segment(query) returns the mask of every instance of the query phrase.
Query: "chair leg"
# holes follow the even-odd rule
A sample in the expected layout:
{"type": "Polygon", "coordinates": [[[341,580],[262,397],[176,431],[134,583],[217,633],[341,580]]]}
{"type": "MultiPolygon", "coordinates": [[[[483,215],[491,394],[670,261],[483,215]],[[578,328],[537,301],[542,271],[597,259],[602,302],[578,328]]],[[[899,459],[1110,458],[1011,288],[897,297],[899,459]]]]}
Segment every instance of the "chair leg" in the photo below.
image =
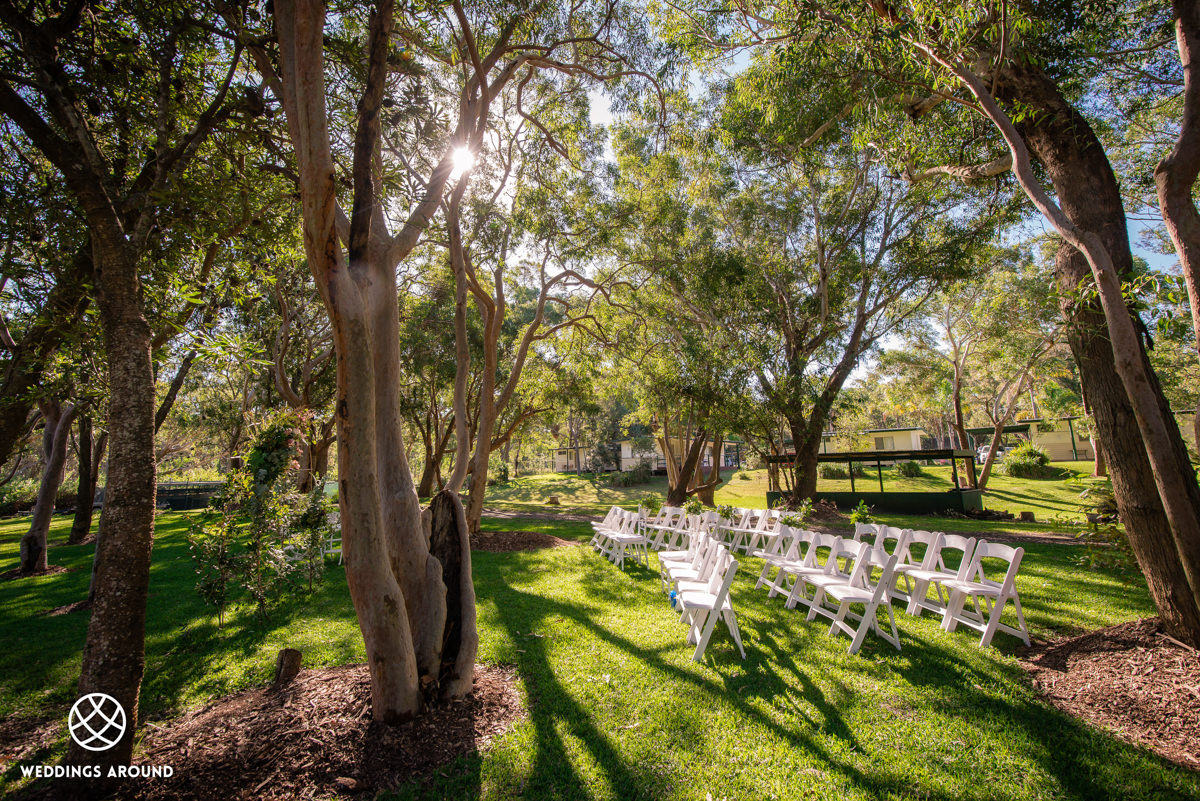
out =
{"type": "Polygon", "coordinates": [[[812,621],[816,616],[818,607],[823,603],[825,592],[824,588],[818,587],[815,592],[810,604],[808,604],[810,610],[806,616],[806,621],[812,621]]]}
{"type": "MultiPolygon", "coordinates": [[[[850,646],[849,653],[854,655],[860,649],[865,639],[868,632],[874,625],[874,609],[868,607],[864,612],[850,646]]],[[[843,603],[843,607],[847,607],[848,604],[843,603]]]]}
{"type": "Polygon", "coordinates": [[[928,580],[914,579],[914,585],[906,611],[907,615],[920,617],[922,612],[921,606],[927,595],[929,582],[928,580]]]}
{"type": "Polygon", "coordinates": [[[980,643],[980,647],[988,647],[1000,625],[1002,612],[1007,600],[1006,598],[1000,598],[995,602],[991,604],[990,599],[985,599],[985,604],[989,605],[987,620],[987,625],[983,632],[980,643]]]}
{"type": "Polygon", "coordinates": [[[967,599],[967,593],[960,590],[955,590],[951,592],[949,601],[947,603],[941,627],[944,631],[950,632],[954,632],[956,629],[967,599]]]}
{"type": "Polygon", "coordinates": [[[702,631],[693,656],[693,661],[699,662],[701,659],[714,630],[718,615],[717,610],[710,610],[705,616],[705,620],[702,631]]]}
{"type": "Polygon", "coordinates": [[[724,610],[722,614],[728,629],[738,647],[742,659],[745,659],[745,652],[734,612],[730,609],[724,610]]]}

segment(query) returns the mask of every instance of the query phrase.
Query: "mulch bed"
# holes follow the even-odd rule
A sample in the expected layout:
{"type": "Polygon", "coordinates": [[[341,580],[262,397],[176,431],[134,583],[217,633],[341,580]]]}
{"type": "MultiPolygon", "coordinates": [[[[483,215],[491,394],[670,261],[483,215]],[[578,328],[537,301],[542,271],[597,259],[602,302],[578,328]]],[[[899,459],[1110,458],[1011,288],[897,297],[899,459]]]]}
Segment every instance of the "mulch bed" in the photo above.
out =
{"type": "Polygon", "coordinates": [[[0,771],[6,770],[10,766],[19,762],[37,761],[38,755],[46,752],[66,733],[66,711],[60,717],[46,718],[13,717],[0,719],[0,771]]]}
{"type": "Polygon", "coordinates": [[[495,532],[483,531],[471,537],[471,549],[492,552],[508,552],[570,546],[578,543],[541,533],[528,531],[499,531],[495,532]]]}
{"type": "Polygon", "coordinates": [[[1124,739],[1147,748],[1173,762],[1200,770],[1200,653],[1162,636],[1157,618],[1148,618],[1045,644],[1036,644],[1024,652],[1021,659],[1035,686],[1051,704],[1073,716],[1111,731],[1124,739]]]}
{"type": "Polygon", "coordinates": [[[266,687],[237,694],[162,725],[150,723],[137,764],[173,766],[174,776],[139,780],[120,790],[119,797],[141,801],[322,798],[376,793],[424,776],[462,755],[481,750],[525,713],[512,668],[477,665],[474,691],[465,699],[443,704],[420,718],[394,727],[371,722],[367,666],[353,665],[302,672],[280,692],[266,687]]]}

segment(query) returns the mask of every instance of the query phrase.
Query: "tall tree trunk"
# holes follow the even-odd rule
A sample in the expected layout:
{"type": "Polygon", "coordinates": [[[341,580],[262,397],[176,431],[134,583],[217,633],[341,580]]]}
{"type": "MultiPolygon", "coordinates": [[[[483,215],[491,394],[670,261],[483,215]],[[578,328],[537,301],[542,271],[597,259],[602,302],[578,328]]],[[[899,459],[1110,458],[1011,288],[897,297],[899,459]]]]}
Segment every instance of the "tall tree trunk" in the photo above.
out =
{"type": "Polygon", "coordinates": [[[712,462],[707,475],[700,469],[701,483],[697,488],[696,496],[702,503],[708,506],[715,506],[715,490],[721,483],[721,465],[719,457],[724,443],[724,436],[713,436],[710,450],[712,462]]]}
{"type": "Polygon", "coordinates": [[[48,570],[48,535],[57,496],[63,480],[70,431],[78,408],[72,403],[63,408],[56,402],[43,403],[45,464],[29,531],[23,537],[20,543],[20,571],[23,575],[48,570]]]}
{"type": "Polygon", "coordinates": [[[78,544],[83,542],[90,536],[96,490],[98,482],[99,466],[106,443],[103,433],[99,441],[94,436],[93,421],[90,415],[83,414],[79,418],[78,433],[79,440],[78,459],[78,477],[76,505],[71,531],[68,540],[68,544],[78,544]]]}
{"type": "Polygon", "coordinates": [[[954,418],[953,429],[958,442],[958,449],[970,449],[970,441],[965,424],[965,417],[962,404],[962,369],[955,364],[955,375],[952,390],[952,395],[954,411],[954,418]]]}
{"type": "Polygon", "coordinates": [[[793,501],[797,503],[806,498],[811,498],[815,495],[818,476],[818,463],[817,458],[820,451],[822,430],[825,423],[825,417],[818,420],[811,417],[806,420],[802,418],[789,421],[796,458],[792,491],[793,501]]]}
{"type": "Polygon", "coordinates": [[[699,463],[707,437],[707,431],[702,426],[696,433],[695,437],[688,445],[687,453],[674,475],[674,481],[670,482],[666,499],[666,506],[682,506],[689,496],[689,485],[699,463]]]}
{"type": "Polygon", "coordinates": [[[79,694],[102,692],[114,697],[124,709],[130,724],[118,745],[105,752],[90,752],[71,742],[67,764],[130,764],[144,663],[144,635],[154,521],[156,466],[154,455],[155,386],[151,354],[151,330],[142,313],[141,290],[136,261],[121,238],[114,236],[97,241],[99,303],[108,363],[110,401],[108,411],[109,455],[105,497],[94,559],[91,616],[83,654],[79,694]]]}
{"type": "MultiPolygon", "coordinates": [[[[1135,418],[1133,406],[1117,369],[1105,314],[1095,299],[1079,300],[1077,288],[1091,284],[1093,272],[1083,253],[1065,242],[1058,251],[1055,268],[1068,322],[1068,342],[1079,365],[1084,391],[1093,412],[1102,450],[1111,458],[1106,460],[1122,522],[1167,631],[1185,642],[1200,644],[1200,607],[1168,519],[1140,430],[1129,422],[1135,418]]],[[[1123,203],[1108,158],[1087,121],[1063,99],[1057,88],[1036,65],[1014,65],[1011,86],[1005,84],[1005,93],[1033,110],[1017,127],[1032,153],[1046,168],[1064,213],[1077,227],[1094,233],[1105,246],[1119,275],[1128,276],[1133,270],[1123,203]]],[[[1178,471],[1193,475],[1177,428],[1171,455],[1178,471]]],[[[1147,390],[1158,396],[1161,412],[1170,413],[1142,348],[1140,357],[1151,381],[1147,390]]]]}
{"type": "MultiPolygon", "coordinates": [[[[477,640],[467,524],[453,493],[441,496],[424,518],[406,456],[400,413],[400,355],[395,267],[414,248],[438,205],[450,167],[449,154],[440,162],[421,202],[395,240],[388,236],[372,161],[378,150],[389,46],[395,11],[392,0],[380,0],[370,16],[364,94],[359,98],[353,157],[353,198],[348,231],[339,236],[337,186],[325,98],[323,37],[327,10],[321,0],[275,0],[274,13],[280,48],[279,89],[298,166],[305,246],[309,264],[330,317],[337,362],[337,396],[339,491],[347,581],[363,637],[371,679],[372,711],[377,720],[394,723],[420,713],[426,693],[461,696],[471,689],[477,640]]],[[[258,53],[260,69],[271,69],[265,54],[258,53]]]]}

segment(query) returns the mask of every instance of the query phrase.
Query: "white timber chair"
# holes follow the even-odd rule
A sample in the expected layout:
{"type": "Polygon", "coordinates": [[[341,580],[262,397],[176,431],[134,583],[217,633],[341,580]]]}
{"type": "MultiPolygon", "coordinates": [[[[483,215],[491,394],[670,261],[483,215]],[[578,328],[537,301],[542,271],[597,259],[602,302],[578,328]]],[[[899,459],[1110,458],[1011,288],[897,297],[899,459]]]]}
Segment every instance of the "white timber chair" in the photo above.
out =
{"type": "Polygon", "coordinates": [[[644,532],[651,541],[653,549],[660,550],[666,546],[666,539],[668,535],[676,530],[685,519],[686,515],[683,509],[678,507],[662,507],[658,519],[644,525],[644,532]]]}
{"type": "Polygon", "coordinates": [[[928,548],[921,568],[905,570],[905,575],[913,580],[913,588],[906,611],[909,615],[920,616],[923,610],[927,609],[944,615],[948,598],[943,591],[943,582],[957,578],[962,565],[970,563],[976,543],[976,539],[952,534],[939,533],[934,544],[928,548]],[[959,556],[958,565],[948,566],[946,557],[956,552],[959,556]],[[936,602],[928,597],[928,590],[932,584],[938,596],[936,602]]]}
{"type": "Polygon", "coordinates": [[[1019,597],[1015,584],[1017,575],[1024,553],[1023,548],[979,540],[969,563],[963,566],[955,578],[941,583],[951,593],[941,628],[952,633],[960,623],[981,632],[980,647],[987,647],[998,630],[1020,638],[1028,646],[1030,641],[1019,597]],[[999,582],[989,579],[985,572],[983,559],[1001,560],[1006,563],[1004,578],[999,582]],[[1009,602],[1013,604],[1019,628],[1015,628],[1001,622],[1003,610],[1009,602]],[[965,605],[969,599],[972,605],[969,609],[965,605]]]}
{"type": "Polygon", "coordinates": [[[701,588],[685,585],[677,591],[676,602],[681,611],[681,618],[689,624],[688,642],[694,642],[696,646],[692,659],[697,662],[701,660],[709,642],[718,619],[723,621],[738,647],[742,660],[746,657],[730,596],[730,589],[738,568],[738,562],[726,548],[717,543],[719,551],[715,569],[701,588]]]}
{"type": "Polygon", "coordinates": [[[897,557],[881,549],[874,549],[870,543],[860,543],[849,578],[845,581],[824,582],[819,586],[809,609],[807,620],[811,621],[819,614],[831,619],[830,636],[836,636],[840,631],[852,638],[848,653],[853,655],[860,649],[868,633],[873,632],[900,651],[901,647],[888,591],[892,583],[897,557]],[[890,633],[879,625],[879,614],[885,611],[890,628],[890,633]],[[861,615],[851,609],[858,604],[864,608],[861,615]],[[828,600],[837,603],[836,610],[825,605],[828,600]],[[871,581],[876,567],[879,571],[878,580],[871,581]],[[850,624],[857,621],[857,627],[850,624]]]}
{"type": "Polygon", "coordinates": [[[829,552],[820,570],[810,569],[797,572],[785,606],[790,609],[802,605],[809,608],[808,620],[812,620],[812,607],[821,598],[824,588],[833,584],[846,583],[850,580],[861,543],[836,536],[829,545],[829,552]],[[808,594],[810,587],[813,595],[808,594]]]}
{"type": "Polygon", "coordinates": [[[760,550],[764,544],[769,544],[778,534],[784,512],[776,509],[762,511],[759,523],[748,535],[743,548],[747,554],[760,550]]]}

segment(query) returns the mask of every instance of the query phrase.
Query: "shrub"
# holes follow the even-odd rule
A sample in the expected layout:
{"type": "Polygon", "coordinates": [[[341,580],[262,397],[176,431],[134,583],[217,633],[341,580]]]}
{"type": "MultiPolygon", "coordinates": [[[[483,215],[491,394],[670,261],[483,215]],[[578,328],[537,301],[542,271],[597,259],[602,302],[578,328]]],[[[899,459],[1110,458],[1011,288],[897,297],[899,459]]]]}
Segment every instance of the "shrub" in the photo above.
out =
{"type": "Polygon", "coordinates": [[[913,461],[904,461],[896,464],[897,473],[901,476],[906,477],[918,477],[924,474],[919,463],[913,461]]]}
{"type": "Polygon", "coordinates": [[[617,471],[611,474],[609,478],[610,486],[617,487],[629,487],[649,483],[652,477],[650,465],[648,461],[642,461],[630,471],[617,471]]]}
{"type": "Polygon", "coordinates": [[[510,479],[508,462],[498,453],[494,453],[489,456],[487,486],[493,486],[506,484],[510,479]]]}
{"type": "MultiPolygon", "coordinates": [[[[846,479],[850,476],[847,471],[841,464],[833,463],[822,463],[818,465],[818,477],[826,479],[846,479]]],[[[855,463],[853,467],[853,475],[857,478],[867,477],[867,473],[865,469],[861,464],[855,463]]]]}
{"type": "Polygon", "coordinates": [[[1049,457],[1045,450],[1029,442],[1023,442],[1008,453],[1004,458],[998,469],[1001,473],[1015,478],[1038,479],[1053,478],[1059,476],[1060,470],[1049,466],[1049,457]]]}
{"type": "Polygon", "coordinates": [[[738,480],[747,481],[751,480],[752,478],[748,472],[743,470],[736,473],[735,476],[738,480]]]}
{"type": "Polygon", "coordinates": [[[864,500],[860,500],[857,506],[850,512],[849,519],[851,523],[869,523],[873,522],[873,518],[871,514],[870,509],[866,504],[864,500]]]}
{"type": "Polygon", "coordinates": [[[663,505],[663,500],[661,496],[654,493],[650,493],[643,497],[639,502],[640,506],[652,515],[656,515],[661,509],[663,505]]]}

